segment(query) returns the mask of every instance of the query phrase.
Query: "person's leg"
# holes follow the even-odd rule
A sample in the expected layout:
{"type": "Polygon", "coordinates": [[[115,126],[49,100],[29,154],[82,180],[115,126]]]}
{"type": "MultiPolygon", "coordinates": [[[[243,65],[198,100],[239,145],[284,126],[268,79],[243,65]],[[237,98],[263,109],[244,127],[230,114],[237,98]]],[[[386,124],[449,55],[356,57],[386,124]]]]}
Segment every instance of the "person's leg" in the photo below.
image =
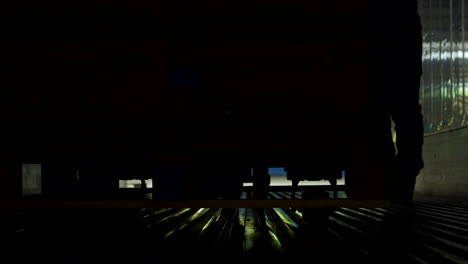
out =
{"type": "MultiPolygon", "coordinates": [[[[253,197],[256,200],[266,200],[268,197],[268,190],[270,183],[270,176],[268,173],[268,166],[258,166],[254,167],[253,174],[253,190],[254,188],[253,197]]],[[[262,234],[267,234],[268,230],[266,223],[265,214],[265,208],[255,208],[258,219],[258,223],[262,231],[262,234]]]]}
{"type": "Polygon", "coordinates": [[[416,178],[420,170],[425,166],[422,157],[422,149],[424,137],[424,129],[422,111],[418,101],[418,93],[420,85],[420,78],[416,73],[414,76],[406,76],[401,78],[400,88],[411,92],[405,99],[396,100],[391,106],[391,114],[395,124],[397,154],[395,160],[395,196],[394,198],[396,202],[410,203],[412,201],[416,178]]]}
{"type": "Polygon", "coordinates": [[[259,200],[267,199],[268,195],[268,190],[270,183],[270,176],[268,173],[268,167],[264,166],[259,166],[254,168],[253,176],[254,198],[255,199],[261,199],[259,200]]]}
{"type": "Polygon", "coordinates": [[[397,161],[395,166],[394,173],[394,181],[393,192],[391,197],[392,203],[401,204],[410,204],[413,200],[414,190],[416,181],[417,173],[411,172],[408,166],[401,164],[397,161]]]}

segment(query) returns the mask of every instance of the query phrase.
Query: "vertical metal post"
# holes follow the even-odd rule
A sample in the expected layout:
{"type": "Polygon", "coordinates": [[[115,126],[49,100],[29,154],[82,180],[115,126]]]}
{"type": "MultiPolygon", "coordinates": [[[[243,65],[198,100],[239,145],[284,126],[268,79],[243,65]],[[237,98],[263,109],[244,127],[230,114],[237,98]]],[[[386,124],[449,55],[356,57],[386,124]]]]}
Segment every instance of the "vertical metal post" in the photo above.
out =
{"type": "Polygon", "coordinates": [[[439,6],[438,5],[437,16],[438,23],[439,29],[438,27],[439,39],[439,74],[440,74],[439,79],[439,83],[440,87],[439,96],[439,105],[440,109],[439,120],[438,120],[440,127],[441,130],[443,130],[442,124],[445,119],[446,99],[445,101],[446,88],[444,82],[444,74],[443,70],[444,66],[442,55],[443,50],[442,45],[442,37],[441,39],[443,27],[442,17],[443,13],[442,14],[443,8],[442,3],[444,3],[440,0],[438,0],[439,6]]]}
{"type": "Polygon", "coordinates": [[[450,80],[449,91],[450,105],[448,106],[450,110],[449,113],[449,117],[451,120],[454,116],[455,111],[454,106],[454,80],[455,82],[454,73],[454,59],[453,55],[454,49],[453,44],[454,46],[453,25],[453,19],[454,21],[453,12],[453,0],[449,0],[449,15],[450,23],[449,27],[450,49],[450,74],[449,78],[450,80]]]}
{"type": "MultiPolygon", "coordinates": [[[[430,104],[431,126],[435,125],[434,124],[435,119],[434,96],[434,77],[433,62],[432,64],[433,58],[433,54],[432,50],[433,42],[433,5],[432,0],[429,0],[429,51],[430,49],[429,56],[429,63],[430,85],[430,104]]],[[[433,132],[435,131],[431,131],[429,132],[433,132]]]]}
{"type": "Polygon", "coordinates": [[[466,117],[467,113],[466,108],[466,85],[465,80],[466,76],[466,72],[465,51],[465,7],[465,0],[463,0],[461,5],[462,5],[461,9],[462,15],[461,17],[462,21],[462,69],[460,74],[462,75],[462,106],[463,108],[462,115],[464,118],[463,122],[465,122],[461,125],[466,125],[466,117]]]}
{"type": "MultiPolygon", "coordinates": [[[[425,85],[424,70],[423,71],[423,76],[421,77],[420,94],[420,103],[423,107],[423,112],[425,108],[425,88],[424,90],[425,85]]],[[[421,24],[422,25],[424,25],[424,9],[423,5],[422,0],[418,0],[418,13],[420,18],[421,24]]],[[[422,45],[423,45],[422,49],[424,52],[424,40],[423,38],[422,45]]],[[[422,57],[422,62],[424,65],[424,61],[422,57]]]]}

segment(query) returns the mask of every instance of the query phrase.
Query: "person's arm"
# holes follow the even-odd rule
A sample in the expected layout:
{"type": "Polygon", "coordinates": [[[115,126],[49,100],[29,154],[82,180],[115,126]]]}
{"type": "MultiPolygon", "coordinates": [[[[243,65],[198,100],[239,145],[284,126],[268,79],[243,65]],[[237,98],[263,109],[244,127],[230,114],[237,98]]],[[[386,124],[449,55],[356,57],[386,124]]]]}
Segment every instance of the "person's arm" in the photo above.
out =
{"type": "Polygon", "coordinates": [[[400,166],[409,173],[416,176],[424,166],[424,163],[422,157],[423,135],[423,117],[421,111],[421,107],[417,101],[409,105],[404,105],[394,108],[391,114],[395,124],[396,138],[397,155],[396,157],[397,165],[400,166]]]}

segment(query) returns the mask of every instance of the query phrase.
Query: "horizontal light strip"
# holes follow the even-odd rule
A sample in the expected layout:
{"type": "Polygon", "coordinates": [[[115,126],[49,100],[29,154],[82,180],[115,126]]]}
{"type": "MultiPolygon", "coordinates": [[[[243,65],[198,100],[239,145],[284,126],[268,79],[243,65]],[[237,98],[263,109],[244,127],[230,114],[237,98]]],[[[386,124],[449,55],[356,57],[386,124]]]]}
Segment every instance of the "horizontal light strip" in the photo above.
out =
{"type": "Polygon", "coordinates": [[[0,201],[0,208],[386,208],[390,206],[388,200],[295,200],[288,200],[198,200],[176,201],[140,200],[49,200],[45,201],[17,200],[6,200],[0,201]]]}

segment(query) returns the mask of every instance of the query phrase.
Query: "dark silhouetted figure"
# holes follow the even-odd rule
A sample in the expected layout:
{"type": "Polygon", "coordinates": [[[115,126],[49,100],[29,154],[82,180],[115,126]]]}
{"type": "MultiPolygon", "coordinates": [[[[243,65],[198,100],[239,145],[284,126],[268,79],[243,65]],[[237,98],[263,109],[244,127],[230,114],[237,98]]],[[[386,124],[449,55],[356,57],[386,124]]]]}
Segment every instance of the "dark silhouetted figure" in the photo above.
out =
{"type": "Polygon", "coordinates": [[[140,178],[141,186],[141,194],[143,199],[145,199],[146,198],[147,188],[146,182],[144,177],[142,177],[140,178]]]}
{"type": "MultiPolygon", "coordinates": [[[[394,1],[369,1],[369,15],[365,25],[369,42],[370,87],[373,93],[372,110],[372,120],[368,120],[374,133],[370,139],[371,153],[371,159],[393,161],[394,167],[390,197],[393,203],[407,204],[412,201],[416,178],[424,165],[422,157],[423,135],[423,118],[419,101],[420,80],[422,73],[422,28],[416,0],[398,0],[394,1]],[[397,152],[391,134],[392,119],[394,123],[397,136],[396,143],[397,152]]],[[[317,225],[326,226],[329,212],[310,211],[312,222],[317,225]]],[[[288,178],[293,180],[293,187],[296,187],[301,177],[296,177],[293,166],[288,169],[288,178]]],[[[306,193],[302,199],[314,199],[321,198],[310,194],[306,193]]]]}
{"type": "Polygon", "coordinates": [[[375,125],[381,133],[373,138],[374,142],[372,151],[377,157],[394,158],[395,162],[395,176],[391,195],[393,201],[406,203],[412,201],[416,177],[424,165],[422,158],[423,132],[423,119],[419,102],[420,79],[422,74],[422,28],[416,0],[398,0],[394,1],[369,1],[370,13],[369,17],[370,63],[371,85],[375,92],[375,125]],[[397,154],[395,150],[391,133],[391,119],[395,124],[397,154]]]}
{"type": "MultiPolygon", "coordinates": [[[[268,168],[264,163],[253,168],[253,198],[256,200],[264,200],[268,199],[268,193],[271,180],[269,173],[268,168]]],[[[263,229],[263,234],[268,234],[267,227],[265,216],[265,208],[255,208],[257,214],[259,226],[263,229]]]]}

